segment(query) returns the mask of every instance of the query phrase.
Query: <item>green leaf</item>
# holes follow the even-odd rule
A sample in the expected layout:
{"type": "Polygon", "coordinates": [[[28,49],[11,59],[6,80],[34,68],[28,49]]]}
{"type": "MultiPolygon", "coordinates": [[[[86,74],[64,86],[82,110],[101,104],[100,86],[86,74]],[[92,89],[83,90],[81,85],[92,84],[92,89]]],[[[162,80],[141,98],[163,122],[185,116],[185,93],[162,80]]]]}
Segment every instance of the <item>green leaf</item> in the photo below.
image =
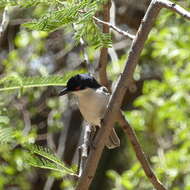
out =
{"type": "Polygon", "coordinates": [[[15,75],[10,75],[0,79],[0,91],[4,91],[18,89],[29,88],[36,87],[55,86],[64,86],[69,78],[74,75],[79,73],[83,73],[84,71],[85,70],[81,70],[77,71],[73,71],[63,75],[64,76],[52,75],[44,77],[40,76],[32,77],[22,77],[15,75]]]}
{"type": "Polygon", "coordinates": [[[66,7],[66,8],[56,11],[54,11],[50,12],[43,16],[38,20],[24,24],[22,25],[32,30],[37,30],[50,32],[55,30],[66,24],[70,24],[75,22],[76,20],[77,22],[78,14],[79,14],[78,12],[80,8],[80,5],[78,5],[74,4],[76,5],[71,5],[66,7]]]}
{"type": "Polygon", "coordinates": [[[7,124],[9,123],[10,119],[6,116],[4,116],[0,115],[0,124],[8,125],[7,124]]]}
{"type": "Polygon", "coordinates": [[[34,167],[42,168],[44,169],[48,169],[56,171],[63,173],[64,173],[66,172],[55,163],[43,158],[35,156],[36,155],[30,155],[26,160],[28,164],[34,167]]]}
{"type": "Polygon", "coordinates": [[[100,0],[92,1],[87,0],[83,0],[81,1],[76,3],[75,1],[69,2],[69,1],[65,3],[64,9],[62,6],[60,10],[52,10],[44,15],[38,20],[34,20],[33,22],[26,23],[22,25],[32,30],[37,30],[51,32],[60,28],[60,27],[67,26],[70,24],[74,24],[75,28],[74,29],[74,37],[77,45],[82,37],[89,45],[91,45],[95,47],[95,48],[104,47],[110,47],[112,43],[111,36],[112,35],[103,33],[99,27],[94,21],[93,17],[96,13],[101,7],[104,1],[100,0]]]}
{"type": "Polygon", "coordinates": [[[11,6],[18,6],[25,7],[29,7],[33,6],[33,7],[39,4],[54,4],[57,2],[54,0],[51,1],[47,0],[0,0],[0,7],[11,6]]]}
{"type": "Polygon", "coordinates": [[[7,143],[11,141],[13,137],[13,129],[10,127],[0,127],[0,144],[2,144],[7,143]]]}
{"type": "Polygon", "coordinates": [[[58,169],[62,171],[63,173],[63,171],[72,174],[76,172],[65,166],[65,164],[56,156],[54,154],[49,148],[35,145],[26,145],[26,148],[30,151],[32,155],[36,154],[44,158],[39,160],[40,159],[34,159],[33,162],[33,165],[36,165],[36,167],[42,167],[50,169],[50,167],[54,167],[54,169],[58,170],[58,169]],[[37,161],[35,162],[34,162],[35,160],[37,161]],[[52,166],[51,164],[52,162],[52,166]]]}

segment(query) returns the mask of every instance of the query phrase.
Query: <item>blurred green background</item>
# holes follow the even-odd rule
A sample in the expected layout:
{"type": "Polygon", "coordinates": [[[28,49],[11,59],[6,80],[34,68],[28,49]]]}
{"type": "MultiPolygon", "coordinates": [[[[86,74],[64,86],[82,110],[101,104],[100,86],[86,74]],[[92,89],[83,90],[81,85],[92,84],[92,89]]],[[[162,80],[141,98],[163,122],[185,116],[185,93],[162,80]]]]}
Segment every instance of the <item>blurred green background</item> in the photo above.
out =
{"type": "MultiPolygon", "coordinates": [[[[127,92],[123,102],[122,109],[127,119],[135,130],[144,151],[156,174],[169,190],[190,190],[190,22],[170,11],[164,9],[160,13],[146,43],[134,76],[138,89],[134,92],[127,92]]],[[[5,190],[56,190],[72,190],[75,183],[70,177],[64,177],[58,173],[32,167],[27,164],[25,158],[26,151],[20,146],[26,143],[34,143],[38,145],[47,146],[57,153],[67,165],[77,164],[78,154],[78,145],[82,144],[83,120],[72,96],[58,98],[57,93],[60,89],[56,87],[42,87],[0,92],[0,132],[7,130],[3,137],[5,142],[0,145],[0,189],[5,190]],[[15,138],[9,138],[10,131],[15,138]]],[[[0,38],[0,78],[12,75],[21,77],[28,76],[38,76],[63,75],[74,70],[87,69],[84,59],[83,47],[74,40],[75,33],[71,25],[62,27],[52,32],[31,30],[22,25],[25,21],[29,21],[33,18],[40,18],[46,13],[56,9],[61,1],[53,1],[49,3],[41,3],[35,4],[33,0],[33,4],[23,4],[9,7],[9,13],[10,19],[7,27],[0,38]]],[[[136,189],[143,190],[153,190],[152,186],[145,175],[126,136],[117,125],[116,129],[121,139],[121,147],[113,150],[105,149],[92,185],[91,190],[132,190],[136,189]]],[[[148,0],[138,0],[132,1],[118,0],[114,2],[115,11],[110,12],[117,26],[134,34],[137,29],[149,3],[148,0]]],[[[112,82],[116,80],[123,68],[126,61],[131,41],[112,31],[112,47],[109,52],[109,63],[107,69],[109,78],[112,82]]],[[[94,48],[94,44],[86,43],[85,48],[89,58],[91,67],[95,68],[98,62],[100,48],[94,48]]],[[[175,1],[188,10],[190,10],[190,1],[175,1]]],[[[0,15],[3,15],[5,1],[0,1],[0,15]]],[[[0,16],[0,21],[4,17],[0,16]]],[[[90,36],[87,40],[92,40],[90,36]]]]}

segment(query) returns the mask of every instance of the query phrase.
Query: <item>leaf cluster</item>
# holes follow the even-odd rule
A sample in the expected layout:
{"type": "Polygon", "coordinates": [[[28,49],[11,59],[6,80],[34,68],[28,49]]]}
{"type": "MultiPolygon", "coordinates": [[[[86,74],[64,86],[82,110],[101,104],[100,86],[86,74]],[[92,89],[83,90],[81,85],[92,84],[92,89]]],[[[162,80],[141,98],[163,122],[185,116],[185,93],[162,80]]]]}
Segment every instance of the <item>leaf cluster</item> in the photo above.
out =
{"type": "Polygon", "coordinates": [[[36,6],[39,4],[45,4],[49,5],[54,3],[57,1],[53,0],[51,1],[45,0],[0,0],[0,7],[11,6],[27,7],[36,6]]]}
{"type": "Polygon", "coordinates": [[[68,79],[72,76],[76,74],[84,72],[83,70],[76,70],[78,71],[74,71],[66,73],[61,76],[57,75],[43,76],[23,77],[20,76],[16,74],[11,74],[1,79],[0,80],[0,91],[4,91],[18,89],[23,90],[21,89],[28,88],[38,87],[55,86],[65,86],[68,79]]]}
{"type": "Polygon", "coordinates": [[[95,48],[102,47],[109,47],[111,44],[111,35],[109,34],[104,34],[99,27],[95,22],[93,18],[96,13],[100,10],[101,6],[104,2],[105,1],[99,0],[93,1],[87,0],[83,0],[81,1],[69,1],[65,2],[59,6],[58,10],[53,10],[49,11],[42,16],[39,20],[35,20],[31,22],[27,23],[24,24],[24,26],[32,30],[37,30],[51,32],[58,29],[62,27],[67,27],[71,25],[72,23],[74,33],[74,37],[77,43],[79,42],[82,37],[88,44],[97,47],[95,48]]]}
{"type": "Polygon", "coordinates": [[[30,154],[30,155],[27,159],[28,164],[29,164],[32,166],[41,168],[46,169],[48,169],[60,172],[63,174],[67,174],[66,173],[71,175],[75,175],[75,171],[73,169],[69,168],[53,153],[49,148],[35,145],[25,145],[25,148],[29,150],[30,154]]]}

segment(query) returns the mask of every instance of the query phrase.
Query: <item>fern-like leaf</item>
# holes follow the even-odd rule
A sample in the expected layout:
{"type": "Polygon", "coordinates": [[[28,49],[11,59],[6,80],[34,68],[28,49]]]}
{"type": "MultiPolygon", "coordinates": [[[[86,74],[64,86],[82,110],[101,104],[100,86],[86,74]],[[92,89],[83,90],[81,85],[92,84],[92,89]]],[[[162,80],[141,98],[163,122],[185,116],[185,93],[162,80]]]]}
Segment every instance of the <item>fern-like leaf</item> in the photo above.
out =
{"type": "Polygon", "coordinates": [[[26,160],[27,163],[32,166],[35,167],[46,169],[48,169],[56,171],[63,173],[65,173],[65,169],[64,171],[60,166],[55,163],[41,157],[36,156],[34,155],[30,155],[26,160]]]}
{"type": "Polygon", "coordinates": [[[64,86],[69,78],[74,75],[79,73],[83,73],[85,71],[81,70],[79,71],[67,72],[69,73],[62,75],[64,76],[58,76],[52,75],[45,77],[38,76],[34,77],[22,77],[15,75],[10,75],[1,79],[0,80],[0,91],[4,91],[18,89],[28,88],[37,87],[56,86],[64,86]]]}
{"type": "Polygon", "coordinates": [[[12,142],[13,134],[13,129],[10,127],[0,127],[0,144],[9,143],[11,140],[12,142]]]}
{"type": "Polygon", "coordinates": [[[75,31],[74,29],[76,43],[77,45],[82,37],[87,43],[88,44],[94,46],[95,48],[104,47],[110,47],[112,43],[111,36],[110,34],[106,34],[102,33],[102,32],[96,23],[94,22],[93,17],[96,13],[101,8],[103,4],[106,0],[97,0],[93,1],[89,0],[83,0],[79,1],[71,0],[73,1],[69,1],[65,2],[65,6],[62,6],[60,10],[54,10],[43,15],[39,20],[35,20],[32,22],[26,23],[22,25],[32,30],[37,30],[51,32],[63,26],[66,26],[70,24],[74,24],[75,26],[75,31]]]}
{"type": "Polygon", "coordinates": [[[14,6],[27,7],[35,6],[39,4],[55,4],[56,2],[56,0],[50,0],[52,1],[46,0],[0,0],[0,7],[10,6],[14,6]]]}
{"type": "Polygon", "coordinates": [[[76,20],[77,22],[78,12],[80,5],[75,4],[75,5],[70,6],[66,6],[68,7],[61,10],[55,11],[50,12],[43,16],[42,17],[40,20],[35,21],[23,24],[23,26],[24,26],[32,30],[37,30],[51,32],[57,29],[66,24],[70,24],[75,22],[76,20]]]}
{"type": "MultiPolygon", "coordinates": [[[[50,149],[45,147],[34,145],[27,145],[26,147],[31,153],[33,155],[37,154],[38,155],[42,157],[44,162],[45,163],[40,162],[40,163],[38,167],[42,165],[43,164],[45,168],[47,166],[47,167],[54,166],[54,167],[57,171],[58,169],[66,172],[72,174],[75,172],[71,169],[67,167],[66,166],[60,159],[56,156],[55,155],[50,149]],[[52,166],[51,164],[52,162],[52,166]],[[47,162],[47,165],[46,164],[47,162]]],[[[37,163],[36,161],[36,165],[37,167],[37,163]]]]}

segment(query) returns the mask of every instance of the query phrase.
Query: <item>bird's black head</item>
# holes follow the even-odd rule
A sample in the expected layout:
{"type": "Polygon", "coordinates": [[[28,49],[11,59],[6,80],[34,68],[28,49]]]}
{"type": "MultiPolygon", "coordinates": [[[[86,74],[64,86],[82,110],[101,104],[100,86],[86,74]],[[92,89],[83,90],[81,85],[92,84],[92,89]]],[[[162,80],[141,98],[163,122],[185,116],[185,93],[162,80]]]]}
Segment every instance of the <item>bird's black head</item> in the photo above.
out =
{"type": "Polygon", "coordinates": [[[61,91],[59,95],[64,95],[70,92],[72,92],[86,89],[87,88],[92,88],[96,89],[102,86],[97,82],[95,78],[88,74],[78,74],[74,76],[69,79],[65,88],[61,91]]]}

